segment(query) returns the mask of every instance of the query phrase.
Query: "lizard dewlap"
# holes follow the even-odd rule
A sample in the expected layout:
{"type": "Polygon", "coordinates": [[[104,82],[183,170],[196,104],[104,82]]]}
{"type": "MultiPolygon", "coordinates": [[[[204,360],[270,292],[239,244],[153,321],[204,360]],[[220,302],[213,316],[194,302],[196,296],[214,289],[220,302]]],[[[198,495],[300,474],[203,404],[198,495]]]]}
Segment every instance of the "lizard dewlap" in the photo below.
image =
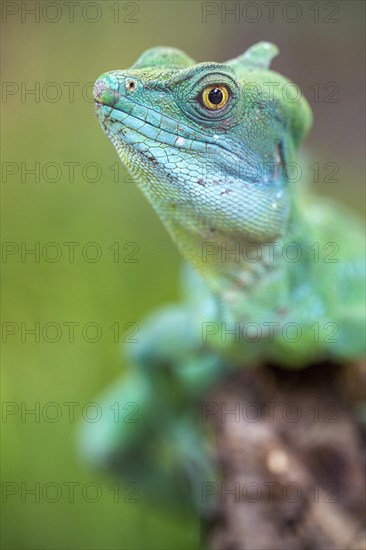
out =
{"type": "Polygon", "coordinates": [[[350,213],[326,200],[312,194],[301,177],[293,177],[304,172],[298,162],[298,149],[312,122],[311,109],[298,87],[268,67],[278,51],[274,45],[262,42],[253,46],[240,56],[225,63],[211,62],[197,63],[180,50],[160,47],[147,50],[129,70],[112,70],[101,75],[94,88],[96,114],[103,130],[115,147],[123,163],[154,208],[189,266],[184,273],[185,302],[156,315],[146,324],[144,337],[134,351],[136,361],[154,362],[166,355],[171,363],[196,365],[179,371],[179,376],[193,386],[208,383],[207,365],[236,362],[244,366],[256,360],[272,361],[296,368],[322,358],[358,358],[364,353],[364,243],[361,229],[350,213]],[[201,371],[197,364],[206,365],[201,371]]]}

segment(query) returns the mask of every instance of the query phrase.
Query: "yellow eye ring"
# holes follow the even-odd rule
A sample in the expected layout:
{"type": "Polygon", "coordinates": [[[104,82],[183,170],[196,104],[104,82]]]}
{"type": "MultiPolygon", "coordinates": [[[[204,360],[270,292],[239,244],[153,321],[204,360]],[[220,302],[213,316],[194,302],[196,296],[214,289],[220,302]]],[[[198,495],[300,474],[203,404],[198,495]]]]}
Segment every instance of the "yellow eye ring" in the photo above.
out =
{"type": "Polygon", "coordinates": [[[222,108],[226,105],[228,101],[230,96],[229,91],[227,87],[223,85],[210,85],[203,90],[201,94],[201,102],[204,107],[209,110],[218,110],[222,108]]]}

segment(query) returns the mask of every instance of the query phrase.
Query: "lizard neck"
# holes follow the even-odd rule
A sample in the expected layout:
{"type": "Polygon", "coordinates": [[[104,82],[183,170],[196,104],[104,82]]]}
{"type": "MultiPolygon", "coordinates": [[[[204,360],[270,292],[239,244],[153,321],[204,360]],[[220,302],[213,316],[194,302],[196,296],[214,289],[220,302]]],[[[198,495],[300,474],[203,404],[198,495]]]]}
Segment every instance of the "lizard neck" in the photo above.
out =
{"type": "Polygon", "coordinates": [[[285,316],[291,301],[290,296],[292,289],[304,275],[302,271],[307,251],[306,239],[311,237],[303,224],[300,203],[302,198],[294,194],[289,210],[289,217],[283,228],[282,234],[256,239],[251,236],[239,234],[229,236],[207,230],[204,234],[201,228],[195,232],[197,226],[189,233],[177,218],[172,225],[167,219],[165,224],[184,258],[190,263],[219,303],[222,318],[234,321],[260,319],[268,321],[285,316]]]}
{"type": "Polygon", "coordinates": [[[240,236],[230,238],[220,235],[208,235],[204,239],[199,235],[188,235],[185,228],[181,228],[177,223],[172,228],[168,228],[182,255],[194,268],[219,303],[223,319],[240,320],[245,313],[249,319],[254,311],[251,306],[257,311],[256,316],[271,318],[272,313],[282,309],[288,302],[288,290],[284,274],[286,267],[283,257],[283,249],[286,241],[280,237],[266,241],[257,241],[240,236]]]}

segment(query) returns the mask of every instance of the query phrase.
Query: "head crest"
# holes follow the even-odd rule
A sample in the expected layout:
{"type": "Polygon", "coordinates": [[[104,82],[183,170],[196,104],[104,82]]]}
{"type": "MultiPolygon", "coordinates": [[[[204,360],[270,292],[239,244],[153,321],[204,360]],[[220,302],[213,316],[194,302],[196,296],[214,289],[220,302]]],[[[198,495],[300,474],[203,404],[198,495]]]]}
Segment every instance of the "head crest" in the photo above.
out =
{"type": "Polygon", "coordinates": [[[144,52],[137,60],[131,68],[134,69],[140,69],[154,67],[168,67],[187,68],[195,64],[195,61],[182,51],[175,48],[163,47],[159,46],[150,49],[144,52]]]}
{"type": "Polygon", "coordinates": [[[236,58],[232,59],[227,63],[230,65],[237,65],[261,69],[267,69],[269,68],[273,58],[279,54],[279,49],[274,44],[267,42],[262,41],[252,46],[248,49],[241,55],[236,58]]]}

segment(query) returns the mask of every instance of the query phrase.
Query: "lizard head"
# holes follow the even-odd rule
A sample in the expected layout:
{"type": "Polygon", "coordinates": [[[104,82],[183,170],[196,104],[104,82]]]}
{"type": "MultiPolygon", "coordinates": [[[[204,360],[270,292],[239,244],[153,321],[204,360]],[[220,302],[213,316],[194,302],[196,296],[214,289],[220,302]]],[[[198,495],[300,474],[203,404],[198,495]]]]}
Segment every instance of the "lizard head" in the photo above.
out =
{"type": "Polygon", "coordinates": [[[258,43],[240,56],[225,63],[207,62],[197,64],[183,52],[169,48],[156,48],[146,51],[129,70],[116,70],[105,73],[96,81],[94,89],[96,112],[103,130],[114,145],[126,167],[134,176],[185,256],[194,264],[198,264],[202,242],[213,241],[273,241],[285,232],[291,209],[291,192],[285,165],[294,161],[296,150],[311,123],[311,113],[307,103],[290,82],[268,68],[272,58],[278,53],[276,47],[267,43],[258,43]]]}

